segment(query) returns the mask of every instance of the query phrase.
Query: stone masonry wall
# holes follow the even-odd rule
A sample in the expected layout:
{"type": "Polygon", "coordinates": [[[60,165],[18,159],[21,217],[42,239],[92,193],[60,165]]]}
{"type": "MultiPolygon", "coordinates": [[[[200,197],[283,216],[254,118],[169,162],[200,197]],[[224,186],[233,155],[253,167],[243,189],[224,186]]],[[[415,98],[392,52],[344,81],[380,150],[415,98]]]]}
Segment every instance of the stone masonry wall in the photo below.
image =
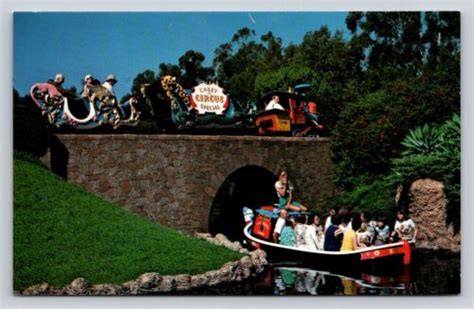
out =
{"type": "Polygon", "coordinates": [[[239,168],[250,165],[260,166],[276,174],[283,168],[289,172],[295,187],[294,196],[307,205],[314,207],[320,204],[324,196],[332,194],[334,189],[332,180],[333,172],[329,139],[313,139],[289,137],[227,136],[159,135],[81,135],[56,135],[49,151],[43,159],[44,163],[71,182],[78,184],[87,190],[132,211],[162,224],[188,232],[207,232],[210,209],[214,198],[219,188],[230,174],[239,168]]]}

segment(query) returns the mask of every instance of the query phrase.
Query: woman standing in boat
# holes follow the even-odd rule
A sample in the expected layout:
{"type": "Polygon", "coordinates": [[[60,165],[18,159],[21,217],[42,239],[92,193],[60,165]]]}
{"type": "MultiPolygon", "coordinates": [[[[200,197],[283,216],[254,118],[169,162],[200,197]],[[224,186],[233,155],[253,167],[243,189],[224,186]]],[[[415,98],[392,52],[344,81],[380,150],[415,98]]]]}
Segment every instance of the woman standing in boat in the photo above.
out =
{"type": "Polygon", "coordinates": [[[286,171],[281,171],[279,175],[279,180],[275,184],[275,188],[277,192],[279,199],[279,209],[283,208],[295,211],[305,211],[308,209],[297,201],[293,201],[292,192],[295,189],[289,179],[288,175],[286,171]]]}

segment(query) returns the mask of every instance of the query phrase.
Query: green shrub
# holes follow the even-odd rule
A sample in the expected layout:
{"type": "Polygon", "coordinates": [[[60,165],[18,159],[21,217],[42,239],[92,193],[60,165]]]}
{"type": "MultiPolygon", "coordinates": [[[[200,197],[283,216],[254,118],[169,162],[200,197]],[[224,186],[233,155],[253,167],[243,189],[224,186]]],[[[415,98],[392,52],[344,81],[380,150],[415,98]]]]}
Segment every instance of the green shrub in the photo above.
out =
{"type": "MultiPolygon", "coordinates": [[[[460,134],[461,128],[459,115],[455,114],[452,118],[441,125],[424,125],[411,130],[406,136],[401,143],[405,148],[400,157],[390,161],[391,171],[385,176],[374,177],[367,173],[354,177],[349,176],[346,180],[352,184],[352,188],[327,200],[325,207],[345,207],[357,212],[362,210],[367,211],[375,215],[381,215],[389,217],[393,216],[397,208],[394,197],[398,186],[403,185],[407,190],[413,181],[422,178],[429,178],[442,181],[444,185],[444,189],[448,202],[448,223],[453,223],[456,231],[460,228],[460,134]]],[[[339,167],[350,169],[350,161],[342,161],[339,167]]]]}
{"type": "Polygon", "coordinates": [[[461,142],[460,137],[461,129],[460,118],[458,114],[454,114],[452,118],[440,126],[434,126],[424,125],[423,128],[417,127],[409,133],[402,143],[406,148],[401,157],[393,160],[393,173],[407,185],[414,181],[421,178],[429,178],[442,181],[444,185],[444,189],[448,202],[448,222],[453,223],[457,231],[460,226],[460,160],[461,142]],[[421,147],[419,145],[430,139],[430,146],[425,148],[428,143],[421,147]],[[428,147],[431,151],[427,151],[428,147]]]}
{"type": "Polygon", "coordinates": [[[353,212],[359,212],[364,211],[370,213],[375,217],[382,216],[389,218],[393,217],[396,211],[397,207],[394,199],[397,186],[396,177],[392,176],[381,178],[379,178],[368,184],[362,183],[350,191],[340,194],[328,199],[325,204],[326,210],[332,207],[343,207],[347,208],[353,212]]]}
{"type": "MultiPolygon", "coordinates": [[[[370,182],[377,178],[390,174],[391,161],[399,156],[403,150],[412,151],[404,148],[402,141],[411,129],[426,124],[440,124],[447,120],[455,113],[459,112],[459,87],[448,77],[439,72],[427,72],[417,77],[404,76],[394,81],[385,81],[379,90],[363,94],[352,101],[346,102],[340,114],[336,127],[331,134],[334,157],[333,161],[336,165],[336,184],[345,190],[351,190],[358,185],[357,181],[361,175],[370,182]]],[[[426,153],[430,151],[434,141],[438,140],[439,131],[430,127],[429,134],[423,134],[424,140],[415,139],[426,153]]],[[[421,127],[418,131],[425,130],[421,127]]]]}
{"type": "Polygon", "coordinates": [[[437,150],[441,145],[441,131],[439,128],[430,126],[426,123],[424,126],[415,128],[416,129],[410,131],[401,144],[407,148],[401,155],[420,154],[429,154],[437,150]]]}

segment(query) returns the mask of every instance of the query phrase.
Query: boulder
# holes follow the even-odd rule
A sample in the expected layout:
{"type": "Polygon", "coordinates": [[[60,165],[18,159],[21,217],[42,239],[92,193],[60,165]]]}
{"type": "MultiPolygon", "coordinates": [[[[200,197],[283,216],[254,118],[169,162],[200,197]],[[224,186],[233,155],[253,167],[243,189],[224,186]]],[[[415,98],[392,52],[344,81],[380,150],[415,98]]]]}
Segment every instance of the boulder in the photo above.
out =
{"type": "Polygon", "coordinates": [[[137,295],[141,294],[140,285],[137,281],[133,280],[131,281],[125,282],[122,286],[123,293],[126,295],[137,295]]]}
{"type": "Polygon", "coordinates": [[[258,273],[262,271],[267,263],[266,257],[266,253],[262,250],[259,249],[251,252],[250,252],[248,256],[249,256],[253,266],[255,269],[256,273],[258,273]]]}
{"type": "Polygon", "coordinates": [[[245,279],[249,277],[251,275],[253,266],[251,258],[248,256],[243,256],[239,261],[240,275],[241,279],[245,279]]]}
{"type": "Polygon", "coordinates": [[[214,238],[221,243],[225,243],[229,241],[228,239],[225,235],[218,233],[220,234],[217,234],[214,238]]]}
{"type": "Polygon", "coordinates": [[[229,262],[225,264],[219,269],[219,278],[220,282],[230,282],[232,278],[233,274],[239,263],[237,262],[229,262]]]}
{"type": "Polygon", "coordinates": [[[205,275],[207,278],[207,285],[210,286],[214,286],[220,283],[221,283],[221,279],[222,279],[220,270],[213,270],[205,273],[205,275]]]}
{"type": "Polygon", "coordinates": [[[122,289],[120,285],[110,284],[97,284],[92,286],[90,289],[90,295],[103,295],[108,296],[121,295],[122,293],[122,289]]]}
{"type": "Polygon", "coordinates": [[[76,278],[68,285],[64,287],[63,292],[66,295],[87,295],[90,284],[83,278],[76,278]]]}
{"type": "Polygon", "coordinates": [[[195,233],[195,235],[197,238],[204,239],[212,238],[212,235],[209,233],[195,233]]]}
{"type": "Polygon", "coordinates": [[[181,274],[183,275],[177,275],[175,276],[176,288],[177,291],[185,291],[190,289],[191,287],[191,276],[186,274],[181,274]]]}
{"type": "Polygon", "coordinates": [[[21,294],[24,295],[33,296],[40,295],[44,295],[48,294],[49,288],[49,284],[47,283],[42,283],[40,284],[34,285],[29,287],[22,292],[21,294]]]}
{"type": "Polygon", "coordinates": [[[175,276],[163,276],[158,286],[154,289],[152,290],[159,292],[170,292],[175,290],[176,288],[176,281],[174,277],[175,276]]]}
{"type": "Polygon", "coordinates": [[[206,275],[204,274],[198,274],[200,275],[195,275],[191,276],[190,281],[190,287],[193,288],[205,286],[209,285],[208,284],[208,279],[206,275]]]}
{"type": "Polygon", "coordinates": [[[461,238],[460,233],[454,233],[453,225],[447,225],[447,200],[443,190],[443,185],[441,182],[429,179],[420,179],[413,182],[409,190],[409,204],[408,209],[414,222],[418,230],[417,241],[417,247],[427,249],[440,249],[449,250],[455,252],[460,252],[461,246],[460,242],[461,238]]]}
{"type": "Polygon", "coordinates": [[[136,279],[136,283],[137,283],[140,289],[151,289],[156,288],[159,284],[161,280],[161,276],[157,273],[155,272],[151,272],[149,273],[145,273],[141,275],[136,279]]]}

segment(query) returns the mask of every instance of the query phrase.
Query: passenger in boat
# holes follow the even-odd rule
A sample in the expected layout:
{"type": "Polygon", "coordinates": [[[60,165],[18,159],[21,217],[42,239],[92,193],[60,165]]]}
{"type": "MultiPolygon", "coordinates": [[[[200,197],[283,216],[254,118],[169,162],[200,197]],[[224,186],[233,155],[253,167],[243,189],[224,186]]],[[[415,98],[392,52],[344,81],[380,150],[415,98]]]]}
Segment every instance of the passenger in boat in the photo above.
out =
{"type": "Polygon", "coordinates": [[[343,208],[339,209],[338,213],[341,218],[341,223],[339,226],[339,227],[343,232],[347,229],[351,229],[352,227],[352,219],[350,211],[346,208],[343,208]]]}
{"type": "Polygon", "coordinates": [[[311,215],[309,222],[310,224],[306,225],[305,240],[306,246],[308,250],[316,251],[317,250],[323,250],[324,240],[324,233],[323,228],[320,223],[320,218],[316,215],[311,215]]]}
{"type": "Polygon", "coordinates": [[[273,110],[271,109],[285,110],[282,105],[279,104],[280,100],[279,96],[277,95],[273,95],[272,98],[272,100],[266,105],[265,110],[273,110]]]}
{"type": "Polygon", "coordinates": [[[277,194],[279,198],[279,209],[283,208],[288,209],[295,211],[305,211],[308,209],[297,201],[293,200],[292,192],[294,188],[292,184],[289,179],[287,171],[281,171],[279,175],[279,180],[275,183],[275,187],[277,194]]]}
{"type": "Polygon", "coordinates": [[[296,247],[306,249],[307,245],[305,240],[306,228],[307,226],[305,225],[306,221],[306,217],[304,216],[297,216],[294,220],[295,224],[294,226],[294,230],[296,241],[296,247]]]}
{"type": "Polygon", "coordinates": [[[389,227],[386,223],[386,218],[384,217],[380,217],[377,222],[377,227],[375,228],[376,234],[375,245],[381,245],[386,244],[389,240],[390,235],[390,231],[389,227]]]}
{"type": "Polygon", "coordinates": [[[336,207],[331,207],[329,210],[329,214],[327,218],[326,219],[324,227],[324,231],[326,231],[328,227],[332,224],[331,219],[331,217],[337,213],[339,209],[336,207]]]}
{"type": "Polygon", "coordinates": [[[343,239],[343,231],[339,229],[339,226],[341,222],[341,219],[339,215],[336,214],[331,217],[331,221],[332,223],[327,229],[325,233],[324,246],[324,250],[327,251],[339,251],[341,247],[342,237],[343,239]]]}
{"type": "Polygon", "coordinates": [[[288,216],[287,210],[283,209],[281,211],[280,209],[279,217],[276,222],[273,234],[273,239],[275,243],[279,243],[279,239],[283,228],[285,225],[286,220],[288,216]]]}
{"type": "Polygon", "coordinates": [[[356,248],[361,248],[371,246],[372,242],[372,236],[368,231],[368,227],[367,223],[363,223],[362,222],[360,227],[356,232],[356,248]]]}
{"type": "Polygon", "coordinates": [[[343,234],[343,238],[341,248],[340,252],[341,251],[345,252],[348,251],[352,251],[356,249],[357,249],[357,244],[356,233],[354,229],[359,229],[361,225],[360,219],[356,218],[352,219],[344,218],[343,216],[342,220],[348,222],[346,221],[350,221],[351,225],[347,227],[343,234]]]}
{"type": "Polygon", "coordinates": [[[279,243],[286,246],[295,247],[296,245],[296,239],[295,232],[294,228],[295,222],[292,220],[287,219],[285,222],[285,226],[283,227],[281,231],[279,243]]]}
{"type": "Polygon", "coordinates": [[[410,218],[408,214],[402,211],[397,211],[397,219],[390,239],[392,242],[402,240],[410,241],[411,240],[415,240],[417,235],[417,230],[414,221],[410,218]]]}
{"type": "Polygon", "coordinates": [[[369,212],[363,211],[360,214],[360,219],[363,225],[365,223],[367,226],[367,232],[372,242],[372,245],[375,240],[375,233],[376,235],[375,229],[377,225],[377,223],[374,219],[373,221],[371,215],[369,212]]]}

